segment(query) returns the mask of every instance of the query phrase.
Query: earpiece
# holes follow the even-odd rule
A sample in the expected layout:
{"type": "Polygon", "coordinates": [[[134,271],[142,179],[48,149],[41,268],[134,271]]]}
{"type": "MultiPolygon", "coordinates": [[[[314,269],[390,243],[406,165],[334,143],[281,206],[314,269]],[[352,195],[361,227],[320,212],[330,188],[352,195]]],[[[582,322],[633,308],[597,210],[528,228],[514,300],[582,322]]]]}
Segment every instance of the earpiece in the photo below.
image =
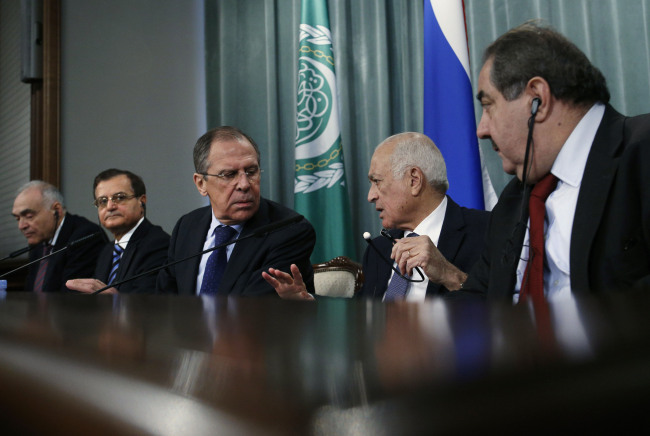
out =
{"type": "Polygon", "coordinates": [[[541,101],[539,98],[535,98],[532,100],[531,111],[531,115],[535,116],[541,103],[541,101]]]}
{"type": "Polygon", "coordinates": [[[54,212],[55,222],[58,222],[59,216],[58,210],[55,209],[54,212]]]}

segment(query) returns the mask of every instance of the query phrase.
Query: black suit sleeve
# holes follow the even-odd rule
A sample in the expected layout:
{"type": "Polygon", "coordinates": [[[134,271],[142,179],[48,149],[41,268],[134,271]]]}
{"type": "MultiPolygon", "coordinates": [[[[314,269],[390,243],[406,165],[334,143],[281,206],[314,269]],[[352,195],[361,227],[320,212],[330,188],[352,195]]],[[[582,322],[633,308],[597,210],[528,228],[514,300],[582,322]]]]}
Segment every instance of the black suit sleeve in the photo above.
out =
{"type": "Polygon", "coordinates": [[[284,229],[268,234],[261,240],[253,238],[242,242],[242,247],[235,246],[231,260],[235,259],[235,250],[242,250],[239,252],[252,256],[245,259],[241,256],[236,258],[236,262],[246,262],[249,267],[244,269],[241,276],[236,279],[236,284],[230,288],[236,293],[247,296],[267,295],[276,295],[275,290],[262,278],[262,271],[266,271],[270,268],[275,268],[288,273],[292,262],[296,264],[300,270],[308,291],[314,293],[313,270],[310,259],[316,239],[315,230],[309,222],[303,219],[301,222],[284,229]]]}
{"type": "Polygon", "coordinates": [[[64,259],[61,265],[62,268],[60,278],[61,278],[59,291],[64,292],[71,292],[65,285],[67,280],[82,278],[91,278],[94,272],[99,253],[107,242],[106,234],[99,227],[79,217],[73,217],[79,219],[75,221],[75,228],[68,239],[67,244],[89,235],[100,232],[100,235],[87,242],[68,248],[64,253],[64,259]]]}
{"type": "MultiPolygon", "coordinates": [[[[161,269],[158,274],[155,281],[155,288],[157,293],[167,293],[178,294],[178,287],[176,277],[176,265],[161,269]]],[[[175,261],[176,243],[180,226],[183,218],[179,219],[174,228],[170,239],[168,243],[168,248],[165,254],[165,260],[162,262],[170,263],[175,261]]]]}

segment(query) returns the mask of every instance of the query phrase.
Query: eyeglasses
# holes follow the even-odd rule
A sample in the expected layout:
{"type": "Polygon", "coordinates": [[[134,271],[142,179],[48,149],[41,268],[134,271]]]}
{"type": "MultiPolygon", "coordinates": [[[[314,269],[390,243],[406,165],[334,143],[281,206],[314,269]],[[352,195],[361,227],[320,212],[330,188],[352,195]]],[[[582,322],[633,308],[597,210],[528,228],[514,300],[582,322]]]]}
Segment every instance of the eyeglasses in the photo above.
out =
{"type": "MultiPolygon", "coordinates": [[[[232,185],[236,184],[239,179],[240,175],[240,171],[230,170],[226,170],[228,171],[223,171],[218,174],[201,173],[201,175],[206,176],[213,176],[218,178],[225,183],[232,185]]],[[[252,167],[244,170],[243,172],[249,181],[250,182],[258,182],[261,177],[262,170],[258,167],[252,167]]]]}
{"type": "Polygon", "coordinates": [[[118,205],[123,203],[133,198],[138,197],[134,194],[130,195],[123,193],[120,193],[107,197],[106,196],[98,197],[92,204],[99,209],[104,209],[107,205],[109,200],[118,205]]]}

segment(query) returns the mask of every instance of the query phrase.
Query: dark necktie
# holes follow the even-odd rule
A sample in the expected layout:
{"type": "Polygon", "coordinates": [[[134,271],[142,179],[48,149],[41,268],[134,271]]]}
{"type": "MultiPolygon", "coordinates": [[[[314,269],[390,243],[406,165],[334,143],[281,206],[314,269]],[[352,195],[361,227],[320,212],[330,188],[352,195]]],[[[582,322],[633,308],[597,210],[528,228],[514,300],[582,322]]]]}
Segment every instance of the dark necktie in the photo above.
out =
{"type": "MultiPolygon", "coordinates": [[[[201,287],[200,294],[213,295],[219,293],[219,285],[227,265],[227,246],[214,250],[210,255],[206,264],[201,287]]],[[[229,241],[237,234],[236,230],[228,226],[218,226],[214,231],[215,238],[214,247],[229,241]]]]}
{"type": "Polygon", "coordinates": [[[114,246],[112,264],[111,269],[109,274],[108,285],[114,282],[116,277],[120,262],[122,254],[124,250],[117,242],[114,246]]]}
{"type": "MultiPolygon", "coordinates": [[[[400,275],[394,273],[388,285],[387,290],[384,297],[384,301],[403,300],[406,296],[407,290],[410,282],[400,275]]],[[[420,236],[413,232],[406,237],[415,237],[420,236]]],[[[407,275],[406,277],[411,278],[407,275]]]]}
{"type": "MultiPolygon", "coordinates": [[[[33,290],[38,293],[42,292],[44,282],[44,278],[46,273],[49,260],[49,258],[45,258],[39,262],[39,266],[34,284],[33,290]]],[[[52,247],[49,243],[43,245],[42,256],[46,256],[46,255],[50,254],[52,247]]]]}
{"type": "Polygon", "coordinates": [[[521,302],[526,301],[529,297],[535,303],[539,303],[545,301],[544,292],[544,248],[545,244],[544,229],[544,224],[546,212],[545,206],[545,202],[549,195],[556,187],[558,179],[553,175],[549,173],[536,184],[532,190],[530,197],[529,204],[530,227],[529,230],[529,257],[528,261],[522,282],[519,301],[521,302]]]}

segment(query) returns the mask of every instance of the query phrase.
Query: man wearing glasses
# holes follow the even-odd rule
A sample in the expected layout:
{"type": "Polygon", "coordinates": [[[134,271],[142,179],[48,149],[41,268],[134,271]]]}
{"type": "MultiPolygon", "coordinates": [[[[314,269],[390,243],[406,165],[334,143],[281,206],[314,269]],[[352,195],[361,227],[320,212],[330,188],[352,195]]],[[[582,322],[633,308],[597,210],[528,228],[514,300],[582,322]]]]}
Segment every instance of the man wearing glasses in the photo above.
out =
{"type": "Polygon", "coordinates": [[[71,278],[90,275],[95,267],[97,256],[106,241],[106,237],[99,226],[82,217],[68,213],[64,205],[63,195],[52,185],[37,179],[27,183],[20,188],[14,202],[12,214],[17,221],[19,230],[23,233],[30,247],[29,261],[33,261],[56,252],[73,242],[90,235],[99,234],[100,237],[92,238],[86,242],[75,246],[43,259],[29,267],[25,288],[26,291],[43,292],[67,292],[65,281],[71,278]]]}
{"type": "MultiPolygon", "coordinates": [[[[145,217],[146,205],[146,189],[142,179],[130,171],[115,169],[107,169],[96,176],[93,187],[95,200],[93,204],[97,207],[100,222],[113,236],[114,242],[107,244],[100,253],[92,280],[87,278],[71,280],[66,283],[68,288],[86,293],[93,292],[109,285],[161,266],[165,261],[169,242],[169,235],[159,226],[154,225],[145,217]]],[[[102,293],[155,293],[156,274],[152,273],[107,289],[102,293]]]]}
{"type": "Polygon", "coordinates": [[[194,148],[195,184],[200,194],[209,198],[210,205],[193,211],[180,218],[172,232],[167,264],[198,253],[203,250],[233,241],[242,240],[161,270],[158,277],[157,287],[159,292],[189,295],[230,295],[249,296],[272,295],[276,292],[262,277],[262,271],[272,268],[288,271],[291,264],[295,263],[301,271],[309,289],[313,289],[313,271],[309,259],[315,243],[315,231],[309,222],[303,219],[297,223],[259,237],[241,239],[263,226],[296,216],[296,212],[279,204],[260,197],[260,184],[261,174],[259,149],[250,137],[237,128],[226,126],[210,130],[199,139],[194,148]]]}

